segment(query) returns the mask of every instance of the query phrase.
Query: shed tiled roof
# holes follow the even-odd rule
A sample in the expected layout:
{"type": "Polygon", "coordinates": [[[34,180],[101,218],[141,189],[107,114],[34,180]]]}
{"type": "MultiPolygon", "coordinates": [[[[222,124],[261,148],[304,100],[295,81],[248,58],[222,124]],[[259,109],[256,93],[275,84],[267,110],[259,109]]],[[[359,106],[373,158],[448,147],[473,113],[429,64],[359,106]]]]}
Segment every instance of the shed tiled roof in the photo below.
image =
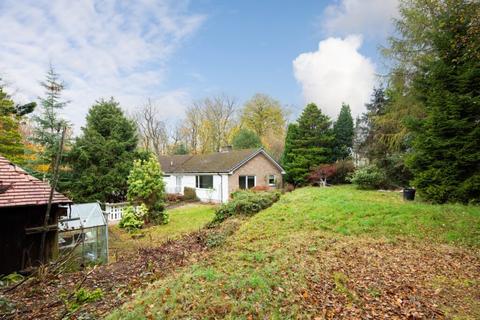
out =
{"type": "Polygon", "coordinates": [[[259,153],[263,153],[266,155],[281,169],[280,165],[273,160],[262,148],[247,149],[198,155],[182,155],[160,156],[159,160],[162,170],[166,173],[228,173],[233,171],[247,161],[259,153]]]}
{"type": "MultiPolygon", "coordinates": [[[[48,183],[42,181],[30,175],[20,168],[1,156],[0,157],[0,208],[5,207],[37,205],[43,205],[48,203],[50,191],[50,187],[48,183]]],[[[52,203],[72,203],[69,199],[60,193],[54,191],[54,195],[52,203]]]]}

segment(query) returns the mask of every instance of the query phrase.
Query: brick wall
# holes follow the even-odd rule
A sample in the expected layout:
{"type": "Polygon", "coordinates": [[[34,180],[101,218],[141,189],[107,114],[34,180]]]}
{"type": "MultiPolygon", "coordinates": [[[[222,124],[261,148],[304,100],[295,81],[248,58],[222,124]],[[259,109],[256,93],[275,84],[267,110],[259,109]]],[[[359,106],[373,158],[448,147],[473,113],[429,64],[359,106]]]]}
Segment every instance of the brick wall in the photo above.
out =
{"type": "Polygon", "coordinates": [[[276,181],[276,186],[282,186],[282,179],[281,170],[275,165],[264,155],[260,153],[241,167],[235,171],[232,175],[229,176],[229,194],[239,189],[239,176],[256,176],[256,186],[268,186],[268,175],[275,175],[276,181]]]}

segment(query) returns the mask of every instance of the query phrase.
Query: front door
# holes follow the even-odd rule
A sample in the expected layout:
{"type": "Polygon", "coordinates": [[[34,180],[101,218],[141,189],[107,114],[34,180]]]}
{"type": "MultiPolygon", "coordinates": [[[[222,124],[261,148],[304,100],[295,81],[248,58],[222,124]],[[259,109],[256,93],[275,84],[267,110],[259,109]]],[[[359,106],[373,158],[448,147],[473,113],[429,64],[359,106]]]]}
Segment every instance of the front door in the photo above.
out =
{"type": "Polygon", "coordinates": [[[182,176],[176,176],[176,182],[175,193],[180,194],[182,189],[182,185],[181,187],[182,181],[182,176]]]}

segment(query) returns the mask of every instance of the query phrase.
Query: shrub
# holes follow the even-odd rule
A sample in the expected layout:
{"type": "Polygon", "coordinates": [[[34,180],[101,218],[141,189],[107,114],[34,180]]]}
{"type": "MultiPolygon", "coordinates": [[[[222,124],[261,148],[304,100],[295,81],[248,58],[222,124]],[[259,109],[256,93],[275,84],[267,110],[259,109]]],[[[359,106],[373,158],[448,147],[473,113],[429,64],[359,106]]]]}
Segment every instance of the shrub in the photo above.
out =
{"type": "Polygon", "coordinates": [[[148,212],[149,217],[149,221],[150,221],[155,224],[167,224],[169,221],[169,216],[166,210],[165,209],[165,205],[164,201],[156,201],[152,206],[148,212]]]}
{"type": "Polygon", "coordinates": [[[408,168],[405,163],[404,155],[397,154],[393,154],[382,158],[375,161],[376,166],[383,169],[389,182],[389,186],[392,188],[399,187],[406,187],[410,186],[410,181],[414,177],[408,168]]]}
{"type": "Polygon", "coordinates": [[[180,194],[167,194],[166,199],[167,197],[167,202],[173,203],[182,201],[183,199],[184,201],[184,196],[183,196],[180,194]]]}
{"type": "Polygon", "coordinates": [[[343,184],[349,182],[348,180],[347,180],[350,175],[352,175],[355,170],[355,166],[352,160],[340,160],[335,163],[336,170],[335,174],[332,178],[332,183],[335,184],[343,184]]]}
{"type": "Polygon", "coordinates": [[[143,220],[143,216],[148,209],[142,203],[136,211],[133,206],[129,206],[123,211],[122,218],[119,223],[119,227],[124,229],[129,232],[133,232],[143,227],[144,222],[143,220]]]}
{"type": "Polygon", "coordinates": [[[256,192],[270,191],[270,187],[268,186],[256,186],[249,190],[256,192]]]}
{"type": "Polygon", "coordinates": [[[79,288],[73,293],[73,297],[68,300],[66,300],[64,296],[64,302],[67,308],[67,312],[74,312],[79,309],[81,305],[97,301],[103,298],[104,294],[102,289],[98,288],[94,290],[90,290],[85,288],[79,288]]]}
{"type": "Polygon", "coordinates": [[[295,190],[295,186],[293,184],[287,183],[284,187],[284,192],[291,192],[295,190]]]}
{"type": "Polygon", "coordinates": [[[231,216],[238,215],[252,215],[270,206],[278,200],[280,196],[280,192],[261,192],[243,191],[239,191],[232,194],[233,197],[230,202],[219,207],[216,211],[213,223],[221,222],[231,216]]]}
{"type": "Polygon", "coordinates": [[[165,186],[161,169],[157,159],[154,155],[150,155],[149,160],[135,160],[131,171],[128,177],[128,190],[127,197],[130,202],[135,203],[144,203],[148,209],[148,213],[144,218],[145,222],[152,222],[158,224],[164,224],[168,223],[168,216],[164,209],[165,186]]]}
{"type": "Polygon", "coordinates": [[[333,184],[342,184],[348,182],[347,178],[355,171],[354,163],[350,160],[340,160],[336,162],[331,164],[322,164],[313,168],[312,169],[309,174],[308,179],[309,182],[314,185],[326,185],[328,181],[333,184]]]}
{"type": "Polygon", "coordinates": [[[351,183],[356,184],[359,188],[364,189],[376,189],[384,187],[387,185],[386,180],[386,176],[384,170],[381,169],[374,165],[369,165],[355,171],[350,178],[351,183]]]}
{"type": "Polygon", "coordinates": [[[337,169],[335,164],[320,164],[312,169],[309,174],[308,177],[308,181],[311,183],[315,185],[321,185],[326,186],[327,182],[327,179],[330,179],[334,177],[337,169]]]}
{"type": "Polygon", "coordinates": [[[196,193],[196,192],[195,188],[185,187],[184,188],[184,197],[183,195],[184,200],[189,201],[189,200],[194,201],[198,200],[196,193]]]}
{"type": "Polygon", "coordinates": [[[75,295],[75,300],[79,303],[87,303],[96,301],[102,298],[103,297],[103,293],[102,289],[98,288],[94,290],[90,290],[82,288],[81,288],[75,292],[74,297],[75,295]]]}

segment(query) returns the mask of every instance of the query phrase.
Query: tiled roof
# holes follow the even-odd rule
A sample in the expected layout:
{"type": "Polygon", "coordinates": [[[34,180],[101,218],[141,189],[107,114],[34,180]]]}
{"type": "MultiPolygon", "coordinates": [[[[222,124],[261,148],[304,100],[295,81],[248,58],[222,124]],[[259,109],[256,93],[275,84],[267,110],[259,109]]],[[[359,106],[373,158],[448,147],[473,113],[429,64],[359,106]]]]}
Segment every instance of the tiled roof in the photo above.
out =
{"type": "MultiPolygon", "coordinates": [[[[50,191],[50,187],[48,183],[42,181],[30,175],[20,168],[1,156],[0,157],[0,208],[5,207],[19,206],[36,205],[43,205],[48,203],[50,191]]],[[[72,203],[69,199],[63,195],[55,191],[52,203],[72,203]]]]}
{"type": "Polygon", "coordinates": [[[220,152],[208,154],[196,155],[182,155],[160,156],[159,161],[163,172],[167,173],[228,173],[233,171],[247,161],[259,153],[263,153],[266,155],[281,169],[280,165],[273,160],[262,148],[252,149],[234,150],[226,152],[220,152]]]}

